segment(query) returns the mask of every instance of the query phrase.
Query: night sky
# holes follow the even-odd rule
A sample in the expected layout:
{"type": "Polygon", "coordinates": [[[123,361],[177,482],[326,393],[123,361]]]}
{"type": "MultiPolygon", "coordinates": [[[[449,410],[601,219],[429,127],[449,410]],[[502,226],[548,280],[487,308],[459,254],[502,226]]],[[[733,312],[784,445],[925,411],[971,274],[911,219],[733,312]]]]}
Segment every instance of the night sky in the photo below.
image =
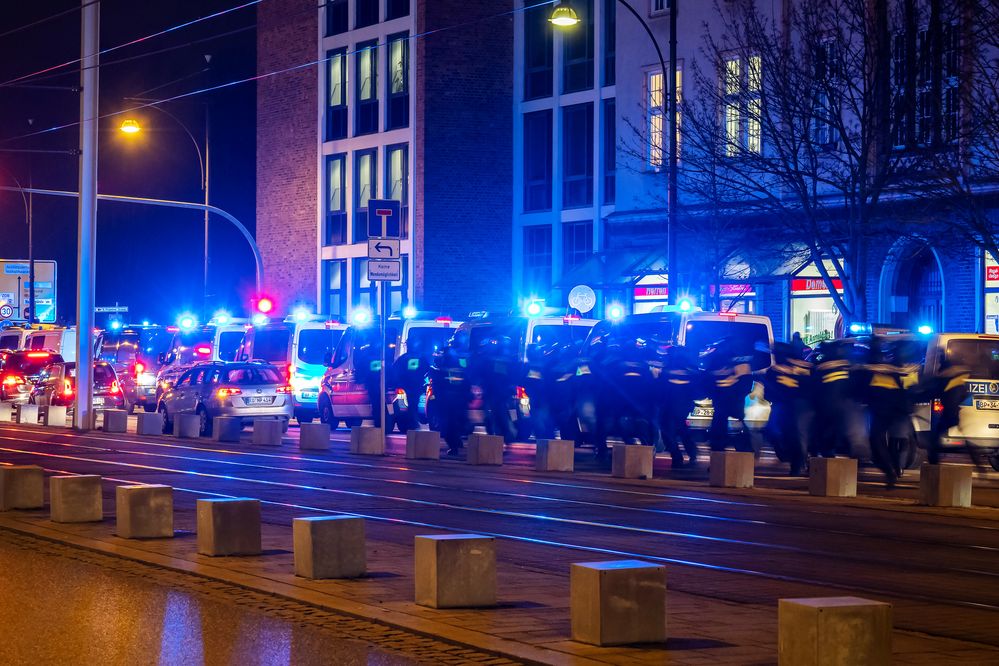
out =
{"type": "MultiPolygon", "coordinates": [[[[255,9],[250,7],[103,55],[100,79],[99,193],[202,202],[197,153],[191,140],[174,120],[152,109],[131,113],[148,130],[132,138],[117,130],[124,116],[115,113],[136,104],[123,98],[136,96],[160,99],[255,75],[255,9]],[[204,71],[206,53],[212,55],[209,71],[204,71]]],[[[36,187],[77,191],[79,158],[73,155],[9,152],[13,149],[72,151],[80,145],[78,125],[21,139],[15,137],[79,121],[79,94],[75,91],[28,88],[23,86],[76,86],[79,81],[78,63],[5,87],[3,82],[80,57],[80,0],[49,0],[36,3],[5,3],[0,19],[0,183],[13,186],[10,173],[26,186],[30,174],[36,187]],[[12,30],[71,9],[66,15],[8,34],[12,30]]],[[[181,310],[201,310],[203,237],[202,212],[103,202],[98,205],[97,305],[128,304],[130,322],[148,319],[171,324],[181,310]]],[[[203,143],[206,103],[211,117],[211,203],[232,213],[253,231],[255,204],[255,85],[251,82],[171,102],[164,107],[185,123],[199,143],[203,143]]],[[[58,261],[58,313],[63,323],[75,322],[77,200],[38,196],[34,203],[35,258],[58,261]]],[[[169,3],[138,3],[121,0],[101,1],[101,49],[106,49],[242,3],[237,0],[185,0],[169,3]]],[[[245,241],[221,217],[211,217],[210,274],[211,306],[243,311],[253,288],[253,261],[245,241]]],[[[27,258],[27,237],[23,202],[17,193],[0,192],[0,258],[27,258]]]]}

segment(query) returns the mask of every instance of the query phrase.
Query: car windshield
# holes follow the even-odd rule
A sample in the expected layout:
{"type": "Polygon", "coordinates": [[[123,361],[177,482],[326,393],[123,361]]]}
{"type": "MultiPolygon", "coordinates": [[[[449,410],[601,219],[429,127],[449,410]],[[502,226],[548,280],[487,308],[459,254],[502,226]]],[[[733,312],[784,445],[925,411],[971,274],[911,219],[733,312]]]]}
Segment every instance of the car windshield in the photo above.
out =
{"type": "Polygon", "coordinates": [[[174,338],[174,334],[162,328],[147,328],[145,329],[125,329],[121,331],[106,331],[102,334],[98,355],[99,360],[121,365],[129,365],[135,362],[136,358],[142,358],[149,362],[155,361],[161,353],[168,353],[174,338]]]}
{"type": "Polygon", "coordinates": [[[323,329],[304,329],[299,332],[297,356],[299,361],[308,364],[319,365],[325,362],[327,355],[331,354],[342,336],[342,330],[323,329]]]}
{"type": "Polygon", "coordinates": [[[177,333],[173,342],[172,351],[176,356],[176,362],[187,364],[202,360],[206,360],[210,358],[214,335],[212,329],[204,329],[177,333]]]}
{"type": "Polygon", "coordinates": [[[406,345],[408,353],[428,358],[444,347],[455,331],[447,327],[412,326],[408,331],[406,345]]]}
{"type": "Polygon", "coordinates": [[[228,368],[223,371],[223,375],[220,379],[220,383],[238,385],[284,384],[284,379],[277,369],[272,367],[246,366],[228,368]]]}
{"type": "Polygon", "coordinates": [[[948,341],[946,352],[947,359],[952,363],[967,368],[972,378],[979,379],[999,380],[999,340],[989,339],[965,339],[948,341]]]}
{"type": "Polygon", "coordinates": [[[40,352],[34,352],[27,354],[13,354],[8,356],[4,366],[5,370],[15,371],[28,376],[39,374],[45,367],[54,362],[61,362],[62,358],[59,355],[40,352]]]}
{"type": "Polygon", "coordinates": [[[735,349],[742,350],[752,355],[751,367],[754,371],[765,369],[770,366],[770,356],[769,352],[770,342],[768,329],[765,324],[750,321],[726,320],[694,320],[688,323],[684,345],[697,354],[723,340],[729,341],[735,349]]]}
{"type": "Polygon", "coordinates": [[[254,330],[251,353],[252,358],[275,362],[286,363],[288,359],[289,344],[291,333],[290,329],[283,327],[277,327],[271,328],[263,327],[254,330]]]}
{"type": "Polygon", "coordinates": [[[587,337],[591,327],[582,325],[554,324],[546,324],[544,325],[537,325],[533,327],[529,343],[541,347],[550,347],[555,345],[562,347],[578,345],[587,337]]]}
{"type": "Polygon", "coordinates": [[[495,349],[500,345],[517,345],[522,335],[522,327],[514,323],[492,323],[471,328],[469,342],[471,353],[483,353],[489,348],[495,349]]]}
{"type": "Polygon", "coordinates": [[[234,331],[226,331],[219,334],[218,339],[218,359],[225,361],[234,361],[238,352],[239,346],[243,338],[243,332],[239,330],[234,331]]]}

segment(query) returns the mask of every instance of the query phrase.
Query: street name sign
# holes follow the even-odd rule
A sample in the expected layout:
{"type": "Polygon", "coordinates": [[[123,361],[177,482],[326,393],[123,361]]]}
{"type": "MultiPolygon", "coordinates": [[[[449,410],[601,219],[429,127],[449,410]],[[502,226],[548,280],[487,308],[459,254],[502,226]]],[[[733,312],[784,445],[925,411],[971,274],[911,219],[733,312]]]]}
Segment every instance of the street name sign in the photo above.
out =
{"type": "Polygon", "coordinates": [[[401,268],[401,261],[397,259],[393,260],[383,260],[369,259],[367,265],[368,281],[398,281],[402,279],[401,268]]]}
{"type": "Polygon", "coordinates": [[[403,221],[401,217],[401,206],[399,200],[389,200],[369,199],[368,204],[368,236],[372,238],[401,238],[403,221]]]}
{"type": "Polygon", "coordinates": [[[103,306],[95,307],[95,313],[128,313],[128,306],[119,306],[103,306]]]}
{"type": "Polygon", "coordinates": [[[401,243],[399,239],[381,238],[368,238],[368,259],[400,259],[400,245],[401,243]]]}

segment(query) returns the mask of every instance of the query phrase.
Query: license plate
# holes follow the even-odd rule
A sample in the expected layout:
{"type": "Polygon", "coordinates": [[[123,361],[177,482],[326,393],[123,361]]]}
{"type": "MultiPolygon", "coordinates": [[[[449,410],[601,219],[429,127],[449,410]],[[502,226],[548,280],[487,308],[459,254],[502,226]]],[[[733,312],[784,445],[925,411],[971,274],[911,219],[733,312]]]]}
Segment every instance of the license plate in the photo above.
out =
{"type": "Polygon", "coordinates": [[[695,407],[692,412],[694,416],[707,417],[713,416],[713,409],[707,408],[695,407]]]}
{"type": "Polygon", "coordinates": [[[981,410],[999,410],[999,400],[975,400],[975,405],[976,409],[981,410]]]}
{"type": "Polygon", "coordinates": [[[95,397],[94,397],[93,401],[95,405],[103,405],[105,401],[103,397],[97,396],[95,397]]]}
{"type": "Polygon", "coordinates": [[[300,394],[300,399],[305,400],[316,400],[318,397],[318,392],[312,391],[302,391],[300,394]]]}
{"type": "Polygon", "coordinates": [[[269,396],[255,396],[246,398],[246,404],[251,405],[270,405],[273,401],[273,397],[269,396]]]}

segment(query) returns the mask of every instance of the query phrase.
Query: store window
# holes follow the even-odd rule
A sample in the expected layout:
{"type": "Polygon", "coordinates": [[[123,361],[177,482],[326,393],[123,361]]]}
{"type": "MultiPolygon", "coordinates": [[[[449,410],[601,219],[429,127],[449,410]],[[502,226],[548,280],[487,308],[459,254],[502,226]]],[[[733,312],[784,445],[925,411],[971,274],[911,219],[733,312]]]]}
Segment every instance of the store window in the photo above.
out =
{"type": "MultiPolygon", "coordinates": [[[[790,334],[799,332],[805,344],[812,345],[837,337],[837,332],[841,326],[841,315],[828,287],[815,266],[810,264],[796,273],[790,280],[790,334]]],[[[842,280],[837,277],[833,277],[833,283],[839,294],[843,294],[842,280]]],[[[827,269],[830,275],[836,276],[831,264],[827,262],[827,269]]]]}
{"type": "Polygon", "coordinates": [[[999,334],[999,264],[989,253],[985,253],[985,333],[999,334]]]}

